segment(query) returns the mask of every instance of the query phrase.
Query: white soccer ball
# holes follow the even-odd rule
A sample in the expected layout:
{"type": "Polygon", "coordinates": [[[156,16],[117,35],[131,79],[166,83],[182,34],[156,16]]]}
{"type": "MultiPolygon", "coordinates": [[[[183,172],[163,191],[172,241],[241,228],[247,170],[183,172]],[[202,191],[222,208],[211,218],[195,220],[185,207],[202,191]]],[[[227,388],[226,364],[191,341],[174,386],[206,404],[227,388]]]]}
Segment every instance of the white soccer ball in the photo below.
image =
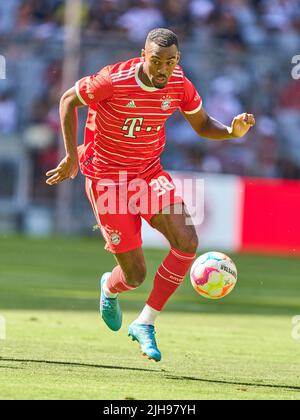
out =
{"type": "Polygon", "coordinates": [[[190,277],[193,288],[202,296],[211,299],[219,299],[224,297],[232,291],[237,281],[237,270],[233,261],[226,255],[220,252],[208,252],[196,258],[191,268],[190,277]]]}

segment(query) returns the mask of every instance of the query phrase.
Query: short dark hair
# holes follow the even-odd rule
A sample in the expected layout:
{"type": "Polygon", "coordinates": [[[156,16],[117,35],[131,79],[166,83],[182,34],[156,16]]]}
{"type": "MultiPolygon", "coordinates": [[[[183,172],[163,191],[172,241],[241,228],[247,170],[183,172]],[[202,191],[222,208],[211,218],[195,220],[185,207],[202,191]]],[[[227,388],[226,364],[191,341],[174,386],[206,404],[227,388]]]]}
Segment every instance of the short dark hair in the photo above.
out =
{"type": "Polygon", "coordinates": [[[164,47],[169,47],[175,44],[178,49],[179,46],[178,39],[176,34],[170,30],[165,28],[156,28],[152,30],[151,30],[148,35],[146,40],[146,44],[148,42],[153,42],[159,46],[164,47]]]}

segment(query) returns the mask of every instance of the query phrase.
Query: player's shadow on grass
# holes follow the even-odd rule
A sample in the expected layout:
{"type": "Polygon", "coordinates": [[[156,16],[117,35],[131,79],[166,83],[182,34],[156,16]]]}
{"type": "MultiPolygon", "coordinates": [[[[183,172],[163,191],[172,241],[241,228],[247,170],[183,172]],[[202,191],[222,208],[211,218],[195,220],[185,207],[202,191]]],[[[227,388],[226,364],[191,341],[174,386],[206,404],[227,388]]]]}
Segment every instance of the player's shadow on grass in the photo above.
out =
{"type": "Polygon", "coordinates": [[[1,366],[0,364],[0,369],[9,369],[20,370],[24,369],[23,367],[19,367],[7,366],[1,366]]]}
{"type": "MultiPolygon", "coordinates": [[[[68,366],[81,367],[95,368],[102,369],[127,370],[134,371],[155,372],[154,370],[150,369],[130,367],[117,366],[105,365],[100,365],[84,363],[72,362],[61,361],[39,360],[26,359],[4,358],[0,357],[0,362],[6,362],[29,363],[46,364],[55,365],[68,366]]],[[[0,368],[2,367],[4,366],[0,366],[0,368]]],[[[17,367],[13,368],[17,369],[17,367]]]]}
{"type": "MultiPolygon", "coordinates": [[[[216,384],[230,385],[248,387],[252,387],[269,388],[293,391],[297,391],[300,392],[300,386],[295,386],[275,384],[257,383],[240,382],[220,380],[208,379],[186,376],[182,376],[170,374],[164,371],[151,369],[140,368],[119,366],[103,365],[90,364],[86,363],[70,362],[61,361],[39,360],[26,359],[4,358],[0,357],[0,362],[34,363],[41,364],[57,365],[66,366],[72,366],[76,367],[104,369],[125,370],[133,371],[150,372],[157,374],[161,373],[163,377],[168,380],[185,381],[195,381],[203,383],[216,384]]],[[[17,367],[9,367],[13,368],[17,369],[17,367]]]]}
{"type": "Polygon", "coordinates": [[[300,386],[296,386],[284,385],[276,384],[256,383],[236,382],[232,381],[216,380],[212,380],[200,378],[184,376],[168,375],[167,374],[167,379],[174,380],[198,381],[200,382],[215,384],[231,385],[249,387],[253,387],[272,388],[286,390],[295,391],[299,391],[300,393],[300,386]]]}

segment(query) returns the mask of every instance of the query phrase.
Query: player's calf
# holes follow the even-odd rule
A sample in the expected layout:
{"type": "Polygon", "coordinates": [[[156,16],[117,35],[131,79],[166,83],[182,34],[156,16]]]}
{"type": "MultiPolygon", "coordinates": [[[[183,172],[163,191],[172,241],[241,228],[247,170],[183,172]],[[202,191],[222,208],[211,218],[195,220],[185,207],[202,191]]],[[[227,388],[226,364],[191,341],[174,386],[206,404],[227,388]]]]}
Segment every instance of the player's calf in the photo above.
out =
{"type": "Polygon", "coordinates": [[[146,269],[146,265],[143,263],[139,263],[134,265],[129,269],[128,268],[124,270],[123,270],[126,281],[127,284],[134,288],[136,288],[140,286],[144,281],[146,277],[147,270],[146,269]]]}

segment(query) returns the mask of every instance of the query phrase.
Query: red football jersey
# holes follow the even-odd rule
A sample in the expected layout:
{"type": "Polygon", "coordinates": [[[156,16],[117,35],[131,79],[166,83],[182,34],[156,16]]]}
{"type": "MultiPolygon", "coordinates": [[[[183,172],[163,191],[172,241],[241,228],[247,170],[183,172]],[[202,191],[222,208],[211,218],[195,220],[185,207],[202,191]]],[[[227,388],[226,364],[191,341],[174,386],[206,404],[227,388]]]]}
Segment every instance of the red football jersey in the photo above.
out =
{"type": "Polygon", "coordinates": [[[76,91],[79,99],[85,105],[90,105],[85,130],[84,146],[80,158],[80,165],[82,173],[90,179],[112,180],[118,184],[120,172],[126,171],[128,182],[136,177],[144,178],[160,168],[160,157],[165,145],[165,122],[178,108],[185,113],[196,113],[201,109],[202,101],[193,84],[185,76],[181,67],[177,65],[167,85],[162,89],[147,86],[139,79],[138,74],[142,61],[141,57],[104,67],[95,75],[85,77],[76,82],[76,91]]]}

